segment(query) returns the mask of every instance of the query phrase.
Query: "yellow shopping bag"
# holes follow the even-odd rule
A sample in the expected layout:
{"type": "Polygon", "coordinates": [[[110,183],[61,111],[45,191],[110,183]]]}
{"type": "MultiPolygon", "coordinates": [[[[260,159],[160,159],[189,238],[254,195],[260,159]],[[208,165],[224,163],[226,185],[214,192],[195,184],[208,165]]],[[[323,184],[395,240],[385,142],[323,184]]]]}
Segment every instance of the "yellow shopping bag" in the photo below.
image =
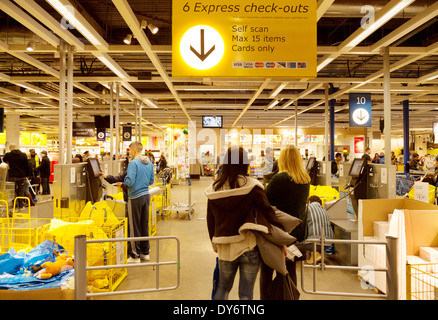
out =
{"type": "Polygon", "coordinates": [[[97,226],[104,227],[110,227],[114,225],[119,223],[119,221],[112,210],[109,206],[106,201],[101,201],[93,204],[90,202],[88,202],[82,211],[78,220],[81,221],[91,220],[95,222],[97,226]]]}
{"type": "Polygon", "coordinates": [[[334,188],[330,186],[315,186],[311,185],[310,188],[309,193],[309,197],[315,195],[313,196],[318,196],[322,201],[323,206],[325,204],[323,203],[334,200],[339,199],[340,195],[338,191],[334,188]]]}
{"type": "MultiPolygon", "coordinates": [[[[86,235],[87,240],[96,239],[108,239],[108,237],[102,228],[98,227],[94,221],[89,220],[76,222],[76,223],[65,222],[57,219],[52,219],[47,234],[52,237],[52,240],[61,245],[65,250],[71,254],[74,254],[74,238],[78,235],[86,235]]],[[[95,243],[87,245],[87,261],[89,265],[103,265],[109,251],[109,243],[95,243]]]]}

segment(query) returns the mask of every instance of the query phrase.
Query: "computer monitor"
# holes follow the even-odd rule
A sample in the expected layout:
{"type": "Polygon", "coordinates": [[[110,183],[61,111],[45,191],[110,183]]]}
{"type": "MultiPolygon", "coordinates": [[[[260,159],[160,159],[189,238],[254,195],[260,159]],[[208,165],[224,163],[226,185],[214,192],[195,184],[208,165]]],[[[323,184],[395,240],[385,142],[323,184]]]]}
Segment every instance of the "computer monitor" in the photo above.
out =
{"type": "Polygon", "coordinates": [[[222,128],[223,126],[223,117],[221,116],[202,116],[202,127],[205,128],[222,128]]]}
{"type": "Polygon", "coordinates": [[[307,163],[306,167],[306,171],[309,172],[311,171],[314,166],[316,162],[316,158],[314,157],[310,157],[307,163]]]}
{"type": "Polygon", "coordinates": [[[355,158],[350,169],[349,176],[355,178],[359,177],[362,173],[364,168],[367,163],[366,159],[360,158],[355,158]]]}
{"type": "Polygon", "coordinates": [[[100,177],[100,168],[98,160],[94,158],[88,158],[89,164],[90,162],[92,172],[94,177],[96,178],[100,177]]]}

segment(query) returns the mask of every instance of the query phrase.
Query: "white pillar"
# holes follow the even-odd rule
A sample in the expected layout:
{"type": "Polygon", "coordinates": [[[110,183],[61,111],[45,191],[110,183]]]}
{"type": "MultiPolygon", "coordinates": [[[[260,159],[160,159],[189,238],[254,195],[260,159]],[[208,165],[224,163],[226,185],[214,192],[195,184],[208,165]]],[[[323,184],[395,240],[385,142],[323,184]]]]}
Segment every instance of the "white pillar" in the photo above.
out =
{"type": "Polygon", "coordinates": [[[390,62],[389,47],[385,47],[383,50],[383,55],[384,87],[384,130],[385,152],[385,164],[391,164],[391,95],[390,72],[390,62]]]}
{"type": "Polygon", "coordinates": [[[116,84],[116,121],[115,119],[116,127],[116,148],[115,152],[116,158],[117,161],[120,157],[120,125],[119,120],[120,122],[119,115],[120,104],[119,102],[120,88],[120,84],[118,81],[116,84]]]}
{"type": "Polygon", "coordinates": [[[110,157],[111,161],[114,153],[114,116],[113,112],[114,92],[114,83],[112,82],[109,84],[110,88],[110,133],[110,157]]]}
{"type": "Polygon", "coordinates": [[[19,142],[20,122],[20,114],[16,113],[12,110],[7,110],[5,113],[6,117],[5,118],[6,142],[5,148],[5,152],[9,152],[9,145],[12,144],[19,146],[19,142]]]}
{"type": "Polygon", "coordinates": [[[67,118],[66,123],[67,127],[66,138],[66,144],[67,148],[66,161],[67,165],[72,163],[72,135],[73,131],[72,127],[73,117],[73,70],[74,46],[70,45],[68,46],[67,65],[67,118]]]}
{"type": "Polygon", "coordinates": [[[295,101],[295,146],[298,147],[298,101],[299,100],[295,101]]]}
{"type": "Polygon", "coordinates": [[[142,140],[142,111],[143,103],[139,101],[138,108],[139,106],[139,141],[141,144],[142,140]]]}
{"type": "Polygon", "coordinates": [[[59,144],[58,148],[59,152],[59,164],[65,164],[65,122],[65,83],[66,85],[65,76],[65,68],[66,70],[65,61],[65,42],[61,41],[60,48],[60,70],[59,93],[59,144]]]}

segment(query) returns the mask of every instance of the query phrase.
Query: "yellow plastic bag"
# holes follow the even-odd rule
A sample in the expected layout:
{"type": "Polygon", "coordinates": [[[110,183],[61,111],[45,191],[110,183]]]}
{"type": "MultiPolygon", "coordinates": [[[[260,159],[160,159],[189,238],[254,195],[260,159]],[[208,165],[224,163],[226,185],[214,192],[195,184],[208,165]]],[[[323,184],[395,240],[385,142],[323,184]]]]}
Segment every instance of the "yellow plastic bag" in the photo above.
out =
{"type": "MultiPolygon", "coordinates": [[[[90,220],[85,221],[81,221],[74,223],[66,222],[56,219],[51,219],[50,227],[46,234],[53,237],[52,240],[63,246],[65,250],[71,254],[74,254],[74,238],[78,235],[87,235],[87,240],[96,239],[108,239],[108,237],[101,227],[96,226],[95,222],[90,220]]],[[[103,263],[106,258],[109,251],[109,243],[94,243],[92,244],[87,244],[87,259],[88,265],[103,265],[103,263]]]]}
{"type": "MultiPolygon", "coordinates": [[[[436,203],[435,202],[435,186],[429,184],[428,202],[432,204],[436,203]]],[[[415,185],[410,191],[408,195],[409,198],[411,199],[415,199],[415,185]]]]}
{"type": "Polygon", "coordinates": [[[309,193],[309,197],[315,195],[313,196],[317,196],[322,200],[323,206],[325,202],[328,202],[334,200],[339,199],[340,195],[338,191],[334,188],[330,186],[315,186],[311,185],[310,188],[309,193]]]}
{"type": "Polygon", "coordinates": [[[124,197],[123,192],[120,192],[114,195],[110,195],[112,196],[114,200],[124,201],[124,197]]]}
{"type": "Polygon", "coordinates": [[[91,220],[95,222],[97,226],[104,227],[110,227],[120,222],[115,215],[112,210],[106,202],[107,201],[101,201],[93,204],[90,202],[88,202],[82,211],[78,220],[81,221],[91,220]]]}

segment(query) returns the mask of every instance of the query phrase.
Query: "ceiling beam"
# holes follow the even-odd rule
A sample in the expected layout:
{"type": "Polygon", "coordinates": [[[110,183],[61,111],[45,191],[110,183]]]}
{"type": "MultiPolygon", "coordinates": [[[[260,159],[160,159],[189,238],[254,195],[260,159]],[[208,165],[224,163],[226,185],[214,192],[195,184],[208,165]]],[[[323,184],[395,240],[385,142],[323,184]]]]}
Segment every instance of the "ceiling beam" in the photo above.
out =
{"type": "Polygon", "coordinates": [[[135,14],[129,4],[126,0],[112,0],[115,6],[125,21],[135,37],[142,47],[146,54],[149,58],[153,64],[178,103],[190,122],[191,120],[190,116],[188,113],[181,99],[179,98],[178,93],[175,89],[171,80],[167,73],[167,72],[156,54],[152,51],[152,47],[149,40],[142,29],[141,30],[140,24],[135,14]]]}

